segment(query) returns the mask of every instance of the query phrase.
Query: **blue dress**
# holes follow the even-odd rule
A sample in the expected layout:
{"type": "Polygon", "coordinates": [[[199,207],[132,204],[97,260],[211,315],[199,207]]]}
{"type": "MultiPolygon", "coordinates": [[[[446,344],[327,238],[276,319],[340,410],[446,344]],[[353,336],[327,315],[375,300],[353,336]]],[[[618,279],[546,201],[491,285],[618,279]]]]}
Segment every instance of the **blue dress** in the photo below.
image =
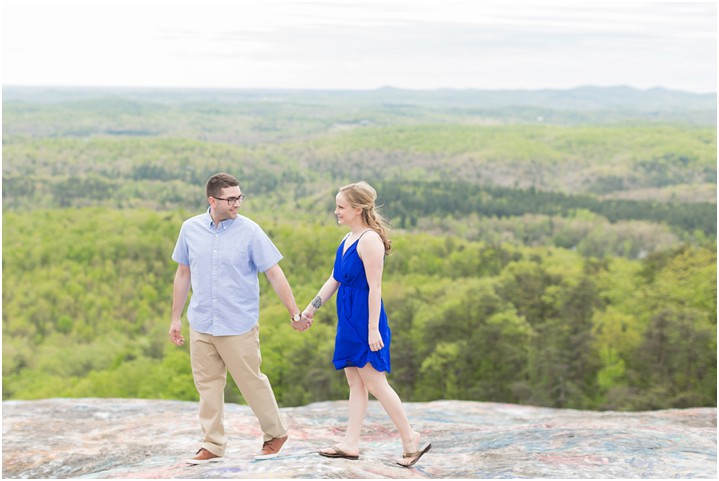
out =
{"type": "Polygon", "coordinates": [[[368,306],[369,288],[363,263],[356,250],[359,240],[356,241],[343,253],[346,237],[337,249],[333,275],[335,280],[340,283],[336,301],[338,320],[333,361],[335,368],[339,370],[349,367],[364,367],[368,361],[378,371],[390,372],[390,350],[391,334],[382,300],[380,306],[379,329],[384,345],[379,351],[371,351],[368,344],[369,304],[368,306]]]}

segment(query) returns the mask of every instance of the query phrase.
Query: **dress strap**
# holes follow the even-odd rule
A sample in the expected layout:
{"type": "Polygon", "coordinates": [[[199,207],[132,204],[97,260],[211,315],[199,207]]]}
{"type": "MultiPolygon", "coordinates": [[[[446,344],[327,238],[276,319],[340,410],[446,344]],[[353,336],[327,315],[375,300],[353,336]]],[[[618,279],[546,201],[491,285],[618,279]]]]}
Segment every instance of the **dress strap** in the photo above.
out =
{"type": "Polygon", "coordinates": [[[368,229],[366,230],[358,237],[357,242],[359,242],[359,241],[364,235],[365,234],[368,232],[373,231],[373,229],[368,229]]]}
{"type": "MultiPolygon", "coordinates": [[[[358,245],[359,242],[363,235],[370,231],[372,231],[372,229],[368,229],[364,231],[363,231],[357,239],[353,241],[353,243],[349,246],[345,245],[343,251],[343,255],[347,252],[352,245],[358,245]]],[[[350,237],[352,233],[350,231],[343,239],[342,243],[346,242],[346,240],[350,237]]]]}

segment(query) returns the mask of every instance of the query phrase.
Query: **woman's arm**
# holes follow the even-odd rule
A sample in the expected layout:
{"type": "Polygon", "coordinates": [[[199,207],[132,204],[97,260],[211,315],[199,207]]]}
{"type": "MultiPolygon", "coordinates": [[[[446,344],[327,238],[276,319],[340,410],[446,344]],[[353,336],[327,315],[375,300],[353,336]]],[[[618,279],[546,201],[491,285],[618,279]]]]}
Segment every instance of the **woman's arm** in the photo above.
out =
{"type": "Polygon", "coordinates": [[[334,279],[334,270],[311,303],[307,306],[302,314],[311,319],[316,311],[330,299],[335,293],[339,287],[340,283],[334,279]]]}
{"type": "Polygon", "coordinates": [[[369,287],[368,310],[369,308],[368,329],[368,341],[371,351],[379,351],[384,345],[379,330],[379,319],[381,307],[382,285],[382,275],[383,271],[385,250],[381,238],[376,232],[372,231],[363,236],[360,240],[357,249],[359,255],[364,265],[365,273],[369,287]]]}

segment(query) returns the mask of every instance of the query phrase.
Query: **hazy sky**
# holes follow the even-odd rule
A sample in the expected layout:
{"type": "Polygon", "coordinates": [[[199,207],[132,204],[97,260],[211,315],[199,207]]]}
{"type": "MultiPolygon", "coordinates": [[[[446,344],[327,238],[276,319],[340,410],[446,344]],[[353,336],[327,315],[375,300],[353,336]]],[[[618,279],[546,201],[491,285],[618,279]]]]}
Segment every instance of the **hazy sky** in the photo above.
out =
{"type": "Polygon", "coordinates": [[[221,2],[142,0],[75,2],[64,1],[2,0],[2,85],[29,85],[371,89],[388,85],[409,89],[458,88],[509,89],[569,88],[581,85],[628,85],[640,88],[662,87],[697,92],[717,92],[717,2],[681,3],[623,1],[523,2],[388,0],[318,1],[264,0],[221,2]]]}

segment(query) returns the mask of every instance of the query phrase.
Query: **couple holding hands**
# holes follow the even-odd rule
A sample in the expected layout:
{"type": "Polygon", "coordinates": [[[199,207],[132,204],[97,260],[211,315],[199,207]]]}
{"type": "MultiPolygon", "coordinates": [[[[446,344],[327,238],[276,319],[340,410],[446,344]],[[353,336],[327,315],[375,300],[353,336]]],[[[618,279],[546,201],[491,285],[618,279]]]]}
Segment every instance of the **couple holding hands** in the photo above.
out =
{"type": "Polygon", "coordinates": [[[318,452],[321,456],[359,460],[359,440],[370,393],[378,400],[398,429],[404,450],[398,465],[412,467],[431,448],[431,444],[421,442],[420,434],[412,429],[399,397],[387,381],[386,374],[391,368],[389,348],[391,335],[381,296],[382,275],[385,256],[391,248],[384,221],[376,211],[376,192],[366,181],[342,186],[337,194],[335,214],[339,223],[350,228],[337,249],[332,273],[311,303],[300,313],[289,284],[278,263],[283,257],[258,224],[237,213],[244,197],[236,177],[222,173],[212,176],[205,185],[209,206],[206,213],[188,219],[183,223],[172,257],[178,265],[173,284],[172,318],[169,336],[176,345],[184,345],[180,319],[191,288],[192,292],[187,313],[190,326],[190,354],[194,381],[200,397],[200,422],[205,438],[195,457],[186,461],[191,465],[221,460],[228,440],[223,425],[224,389],[228,370],[259,422],[264,436],[263,447],[254,459],[269,459],[277,456],[289,437],[268,378],[260,371],[261,358],[259,338],[259,272],[264,272],[277,295],[290,313],[292,327],[300,332],[310,328],[316,311],[335,294],[338,320],[333,363],[337,370],[344,370],[349,386],[349,416],[344,440],[318,452]]]}

